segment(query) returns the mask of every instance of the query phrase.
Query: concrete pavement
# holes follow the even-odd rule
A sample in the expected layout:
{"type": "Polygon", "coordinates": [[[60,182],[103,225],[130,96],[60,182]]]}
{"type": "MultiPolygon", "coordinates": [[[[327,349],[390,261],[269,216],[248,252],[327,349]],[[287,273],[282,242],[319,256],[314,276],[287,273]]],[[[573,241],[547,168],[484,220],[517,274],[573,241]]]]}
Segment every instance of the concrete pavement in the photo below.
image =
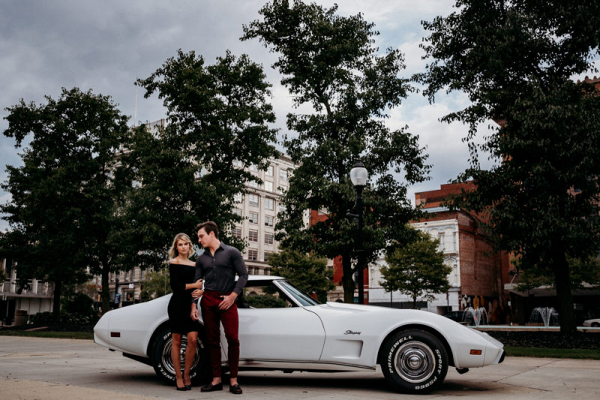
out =
{"type": "MultiPolygon", "coordinates": [[[[433,399],[452,397],[475,399],[563,399],[576,396],[582,399],[600,398],[600,361],[589,360],[515,358],[508,357],[503,364],[472,370],[463,376],[450,369],[442,389],[428,395],[406,395],[392,392],[380,372],[339,373],[335,374],[320,373],[240,372],[239,380],[244,392],[243,399],[393,399],[406,398],[433,399]]],[[[54,400],[77,399],[93,400],[100,399],[217,399],[232,398],[226,387],[223,392],[200,393],[199,388],[184,392],[178,392],[158,379],[150,367],[123,357],[120,353],[112,352],[87,340],[49,339],[0,336],[0,400],[29,399],[54,400]]]]}

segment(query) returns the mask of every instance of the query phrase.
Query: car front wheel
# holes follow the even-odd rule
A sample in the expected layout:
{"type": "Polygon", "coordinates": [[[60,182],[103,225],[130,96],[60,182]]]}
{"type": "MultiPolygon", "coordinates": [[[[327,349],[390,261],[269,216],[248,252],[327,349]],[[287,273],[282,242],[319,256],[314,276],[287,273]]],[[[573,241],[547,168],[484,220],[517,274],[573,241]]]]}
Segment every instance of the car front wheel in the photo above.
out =
{"type": "Polygon", "coordinates": [[[380,362],[385,378],[395,390],[408,393],[427,393],[439,387],[445,378],[448,368],[448,355],[442,343],[432,334],[422,330],[413,329],[395,333],[383,343],[380,362]]]}
{"type": "MultiPolygon", "coordinates": [[[[166,326],[159,331],[152,347],[152,364],[157,375],[165,381],[169,383],[175,383],[175,369],[171,358],[172,338],[170,327],[166,326]]],[[[196,352],[193,364],[190,371],[190,376],[192,380],[198,383],[210,380],[210,371],[208,359],[208,353],[201,335],[199,333],[198,338],[196,352]]],[[[180,359],[182,374],[185,360],[185,353],[187,345],[187,337],[183,336],[181,342],[180,359]]]]}

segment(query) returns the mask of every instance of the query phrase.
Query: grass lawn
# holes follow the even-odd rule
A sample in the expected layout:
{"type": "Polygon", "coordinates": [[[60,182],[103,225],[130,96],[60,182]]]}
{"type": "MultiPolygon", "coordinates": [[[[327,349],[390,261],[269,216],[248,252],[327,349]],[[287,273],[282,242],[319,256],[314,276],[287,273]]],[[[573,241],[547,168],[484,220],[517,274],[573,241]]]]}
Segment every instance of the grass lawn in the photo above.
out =
{"type": "Polygon", "coordinates": [[[586,359],[600,360],[600,349],[566,349],[544,348],[514,347],[504,347],[507,356],[518,357],[554,358],[586,359]]]}
{"type": "Polygon", "coordinates": [[[68,332],[46,331],[29,331],[2,329],[0,332],[0,336],[18,336],[31,337],[54,338],[84,339],[93,340],[93,332],[68,332]]]}

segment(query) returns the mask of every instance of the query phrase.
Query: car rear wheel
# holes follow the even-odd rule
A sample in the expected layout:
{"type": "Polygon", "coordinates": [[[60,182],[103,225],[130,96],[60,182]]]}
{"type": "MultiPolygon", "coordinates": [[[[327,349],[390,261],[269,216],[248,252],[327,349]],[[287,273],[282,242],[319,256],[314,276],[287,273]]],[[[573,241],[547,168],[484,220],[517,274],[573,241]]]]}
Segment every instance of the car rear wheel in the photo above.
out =
{"type": "Polygon", "coordinates": [[[414,329],[399,332],[393,335],[384,342],[382,349],[380,362],[385,378],[395,390],[408,393],[427,393],[439,387],[445,378],[448,368],[448,355],[442,343],[432,334],[423,330],[414,329]]]}
{"type": "MultiPolygon", "coordinates": [[[[170,327],[166,326],[159,331],[152,347],[152,364],[157,375],[168,383],[175,383],[175,371],[171,357],[172,337],[170,327]]],[[[195,383],[206,382],[210,379],[210,371],[208,359],[208,353],[201,334],[198,334],[197,347],[194,361],[190,373],[191,378],[195,383]]],[[[183,374],[185,352],[187,345],[187,337],[183,336],[181,341],[180,360],[183,374]]]]}

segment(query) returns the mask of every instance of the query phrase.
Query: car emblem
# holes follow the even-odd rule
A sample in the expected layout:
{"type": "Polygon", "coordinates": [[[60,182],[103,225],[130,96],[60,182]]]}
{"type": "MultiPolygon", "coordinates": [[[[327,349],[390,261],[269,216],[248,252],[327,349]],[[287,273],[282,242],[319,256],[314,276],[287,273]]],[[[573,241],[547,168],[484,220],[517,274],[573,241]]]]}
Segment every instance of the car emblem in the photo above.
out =
{"type": "Polygon", "coordinates": [[[343,334],[346,335],[359,335],[362,333],[360,332],[356,332],[349,330],[348,330],[343,334]]]}

